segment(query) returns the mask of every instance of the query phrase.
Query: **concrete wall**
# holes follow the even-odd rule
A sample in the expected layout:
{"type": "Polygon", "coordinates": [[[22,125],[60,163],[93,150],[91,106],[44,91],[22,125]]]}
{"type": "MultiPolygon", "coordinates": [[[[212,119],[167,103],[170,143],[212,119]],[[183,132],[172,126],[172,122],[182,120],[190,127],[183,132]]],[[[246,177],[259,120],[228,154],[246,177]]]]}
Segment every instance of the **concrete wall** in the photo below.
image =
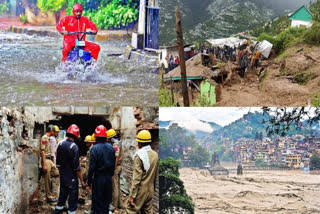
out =
{"type": "Polygon", "coordinates": [[[1,121],[0,152],[0,213],[25,213],[29,203],[29,199],[35,190],[36,188],[38,174],[38,148],[31,146],[34,145],[33,140],[23,139],[22,134],[23,129],[24,129],[31,133],[33,129],[33,124],[26,118],[22,115],[22,109],[15,108],[11,109],[1,107],[0,112],[1,121]]]}
{"type": "Polygon", "coordinates": [[[310,27],[312,26],[312,22],[299,20],[292,20],[291,27],[302,27],[300,26],[310,27]]]}
{"type": "Polygon", "coordinates": [[[210,174],[214,176],[219,175],[227,175],[230,173],[226,170],[214,170],[210,171],[210,174]]]}

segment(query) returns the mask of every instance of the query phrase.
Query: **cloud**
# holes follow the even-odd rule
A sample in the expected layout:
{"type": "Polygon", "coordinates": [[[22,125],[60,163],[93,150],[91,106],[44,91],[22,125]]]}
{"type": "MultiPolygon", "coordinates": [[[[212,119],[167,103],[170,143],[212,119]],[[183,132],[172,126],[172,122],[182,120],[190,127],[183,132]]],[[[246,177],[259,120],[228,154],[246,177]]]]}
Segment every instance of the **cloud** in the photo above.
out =
{"type": "Polygon", "coordinates": [[[241,107],[203,107],[175,108],[173,107],[169,108],[165,107],[161,107],[159,113],[160,120],[163,121],[175,120],[180,121],[190,121],[201,120],[209,122],[214,122],[222,126],[228,125],[238,119],[242,118],[243,115],[249,112],[253,112],[257,111],[261,112],[261,108],[245,107],[239,108],[241,107]]]}
{"type": "Polygon", "coordinates": [[[208,123],[202,122],[199,120],[188,120],[190,121],[185,120],[181,120],[177,121],[175,119],[174,123],[177,123],[179,126],[188,130],[191,132],[195,133],[196,131],[200,131],[209,133],[213,132],[213,128],[208,123]]]}

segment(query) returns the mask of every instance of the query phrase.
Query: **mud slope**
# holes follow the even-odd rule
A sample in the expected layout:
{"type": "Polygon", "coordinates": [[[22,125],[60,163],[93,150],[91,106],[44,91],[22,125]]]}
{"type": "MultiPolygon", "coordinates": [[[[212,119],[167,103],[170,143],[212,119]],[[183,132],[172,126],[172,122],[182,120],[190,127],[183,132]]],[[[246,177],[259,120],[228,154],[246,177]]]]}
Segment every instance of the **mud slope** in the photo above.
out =
{"type": "Polygon", "coordinates": [[[319,93],[320,83],[320,47],[316,46],[299,45],[289,49],[284,53],[276,58],[261,63],[264,68],[263,72],[258,79],[257,71],[249,71],[244,79],[234,77],[233,81],[222,89],[222,100],[216,104],[219,106],[303,106],[311,104],[312,97],[315,93],[319,93]],[[297,83],[302,77],[307,75],[313,78],[312,79],[303,84],[304,83],[299,84],[297,83]]]}
{"type": "Polygon", "coordinates": [[[320,202],[320,192],[319,185],[320,175],[306,175],[301,171],[268,171],[246,172],[240,177],[233,174],[226,176],[212,177],[207,170],[203,170],[188,168],[184,168],[180,170],[180,177],[184,182],[187,192],[192,198],[195,205],[195,213],[200,214],[215,214],[236,213],[247,214],[278,213],[282,214],[303,213],[320,213],[320,209],[318,205],[320,202]]]}

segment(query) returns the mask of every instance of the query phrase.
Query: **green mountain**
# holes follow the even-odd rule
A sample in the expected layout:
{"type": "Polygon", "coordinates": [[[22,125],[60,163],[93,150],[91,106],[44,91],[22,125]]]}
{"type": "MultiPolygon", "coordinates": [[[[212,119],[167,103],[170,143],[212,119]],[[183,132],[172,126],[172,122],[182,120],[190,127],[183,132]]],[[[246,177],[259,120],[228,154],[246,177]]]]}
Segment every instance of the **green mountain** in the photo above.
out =
{"type": "Polygon", "coordinates": [[[309,6],[310,0],[235,0],[179,0],[175,1],[165,0],[160,0],[161,7],[160,16],[160,45],[164,45],[175,44],[176,37],[175,22],[175,7],[179,6],[181,11],[182,19],[182,25],[184,33],[185,43],[189,43],[197,41],[203,42],[205,39],[214,38],[219,38],[228,37],[232,34],[237,33],[251,29],[260,24],[268,22],[284,14],[289,11],[293,12],[304,4],[309,6]]]}
{"type": "Polygon", "coordinates": [[[263,120],[267,121],[267,115],[263,115],[262,113],[254,112],[256,113],[249,112],[240,119],[239,119],[224,127],[212,133],[211,136],[210,140],[217,142],[221,141],[221,139],[224,139],[229,138],[229,139],[234,141],[240,138],[247,138],[254,139],[256,135],[256,132],[262,132],[265,137],[266,135],[266,124],[262,124],[263,120]]]}
{"type": "MultiPolygon", "coordinates": [[[[227,139],[231,141],[235,141],[240,138],[244,138],[255,139],[257,132],[262,132],[263,137],[267,136],[266,130],[267,124],[263,124],[262,121],[268,121],[268,115],[264,115],[261,113],[256,112],[254,113],[250,112],[239,119],[226,126],[211,133],[209,138],[207,137],[205,142],[201,142],[204,143],[214,142],[220,144],[227,139]]],[[[313,135],[319,133],[320,129],[319,127],[319,123],[313,123],[311,127],[306,125],[306,121],[304,121],[305,127],[303,128],[295,128],[293,124],[292,127],[286,134],[290,136],[298,134],[302,134],[303,135],[312,133],[313,135]]],[[[275,135],[270,137],[276,137],[275,135]]]]}

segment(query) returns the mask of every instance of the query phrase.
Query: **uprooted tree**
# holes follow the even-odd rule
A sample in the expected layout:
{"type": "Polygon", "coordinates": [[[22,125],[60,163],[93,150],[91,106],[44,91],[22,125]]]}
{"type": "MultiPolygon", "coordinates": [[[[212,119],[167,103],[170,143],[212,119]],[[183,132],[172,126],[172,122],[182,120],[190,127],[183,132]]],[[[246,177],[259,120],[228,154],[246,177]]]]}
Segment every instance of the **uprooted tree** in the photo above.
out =
{"type": "Polygon", "coordinates": [[[180,162],[170,157],[164,160],[160,160],[159,171],[159,181],[160,185],[159,196],[159,213],[177,213],[194,214],[194,205],[192,202],[192,197],[188,196],[184,187],[183,181],[179,177],[179,168],[180,162]]]}

